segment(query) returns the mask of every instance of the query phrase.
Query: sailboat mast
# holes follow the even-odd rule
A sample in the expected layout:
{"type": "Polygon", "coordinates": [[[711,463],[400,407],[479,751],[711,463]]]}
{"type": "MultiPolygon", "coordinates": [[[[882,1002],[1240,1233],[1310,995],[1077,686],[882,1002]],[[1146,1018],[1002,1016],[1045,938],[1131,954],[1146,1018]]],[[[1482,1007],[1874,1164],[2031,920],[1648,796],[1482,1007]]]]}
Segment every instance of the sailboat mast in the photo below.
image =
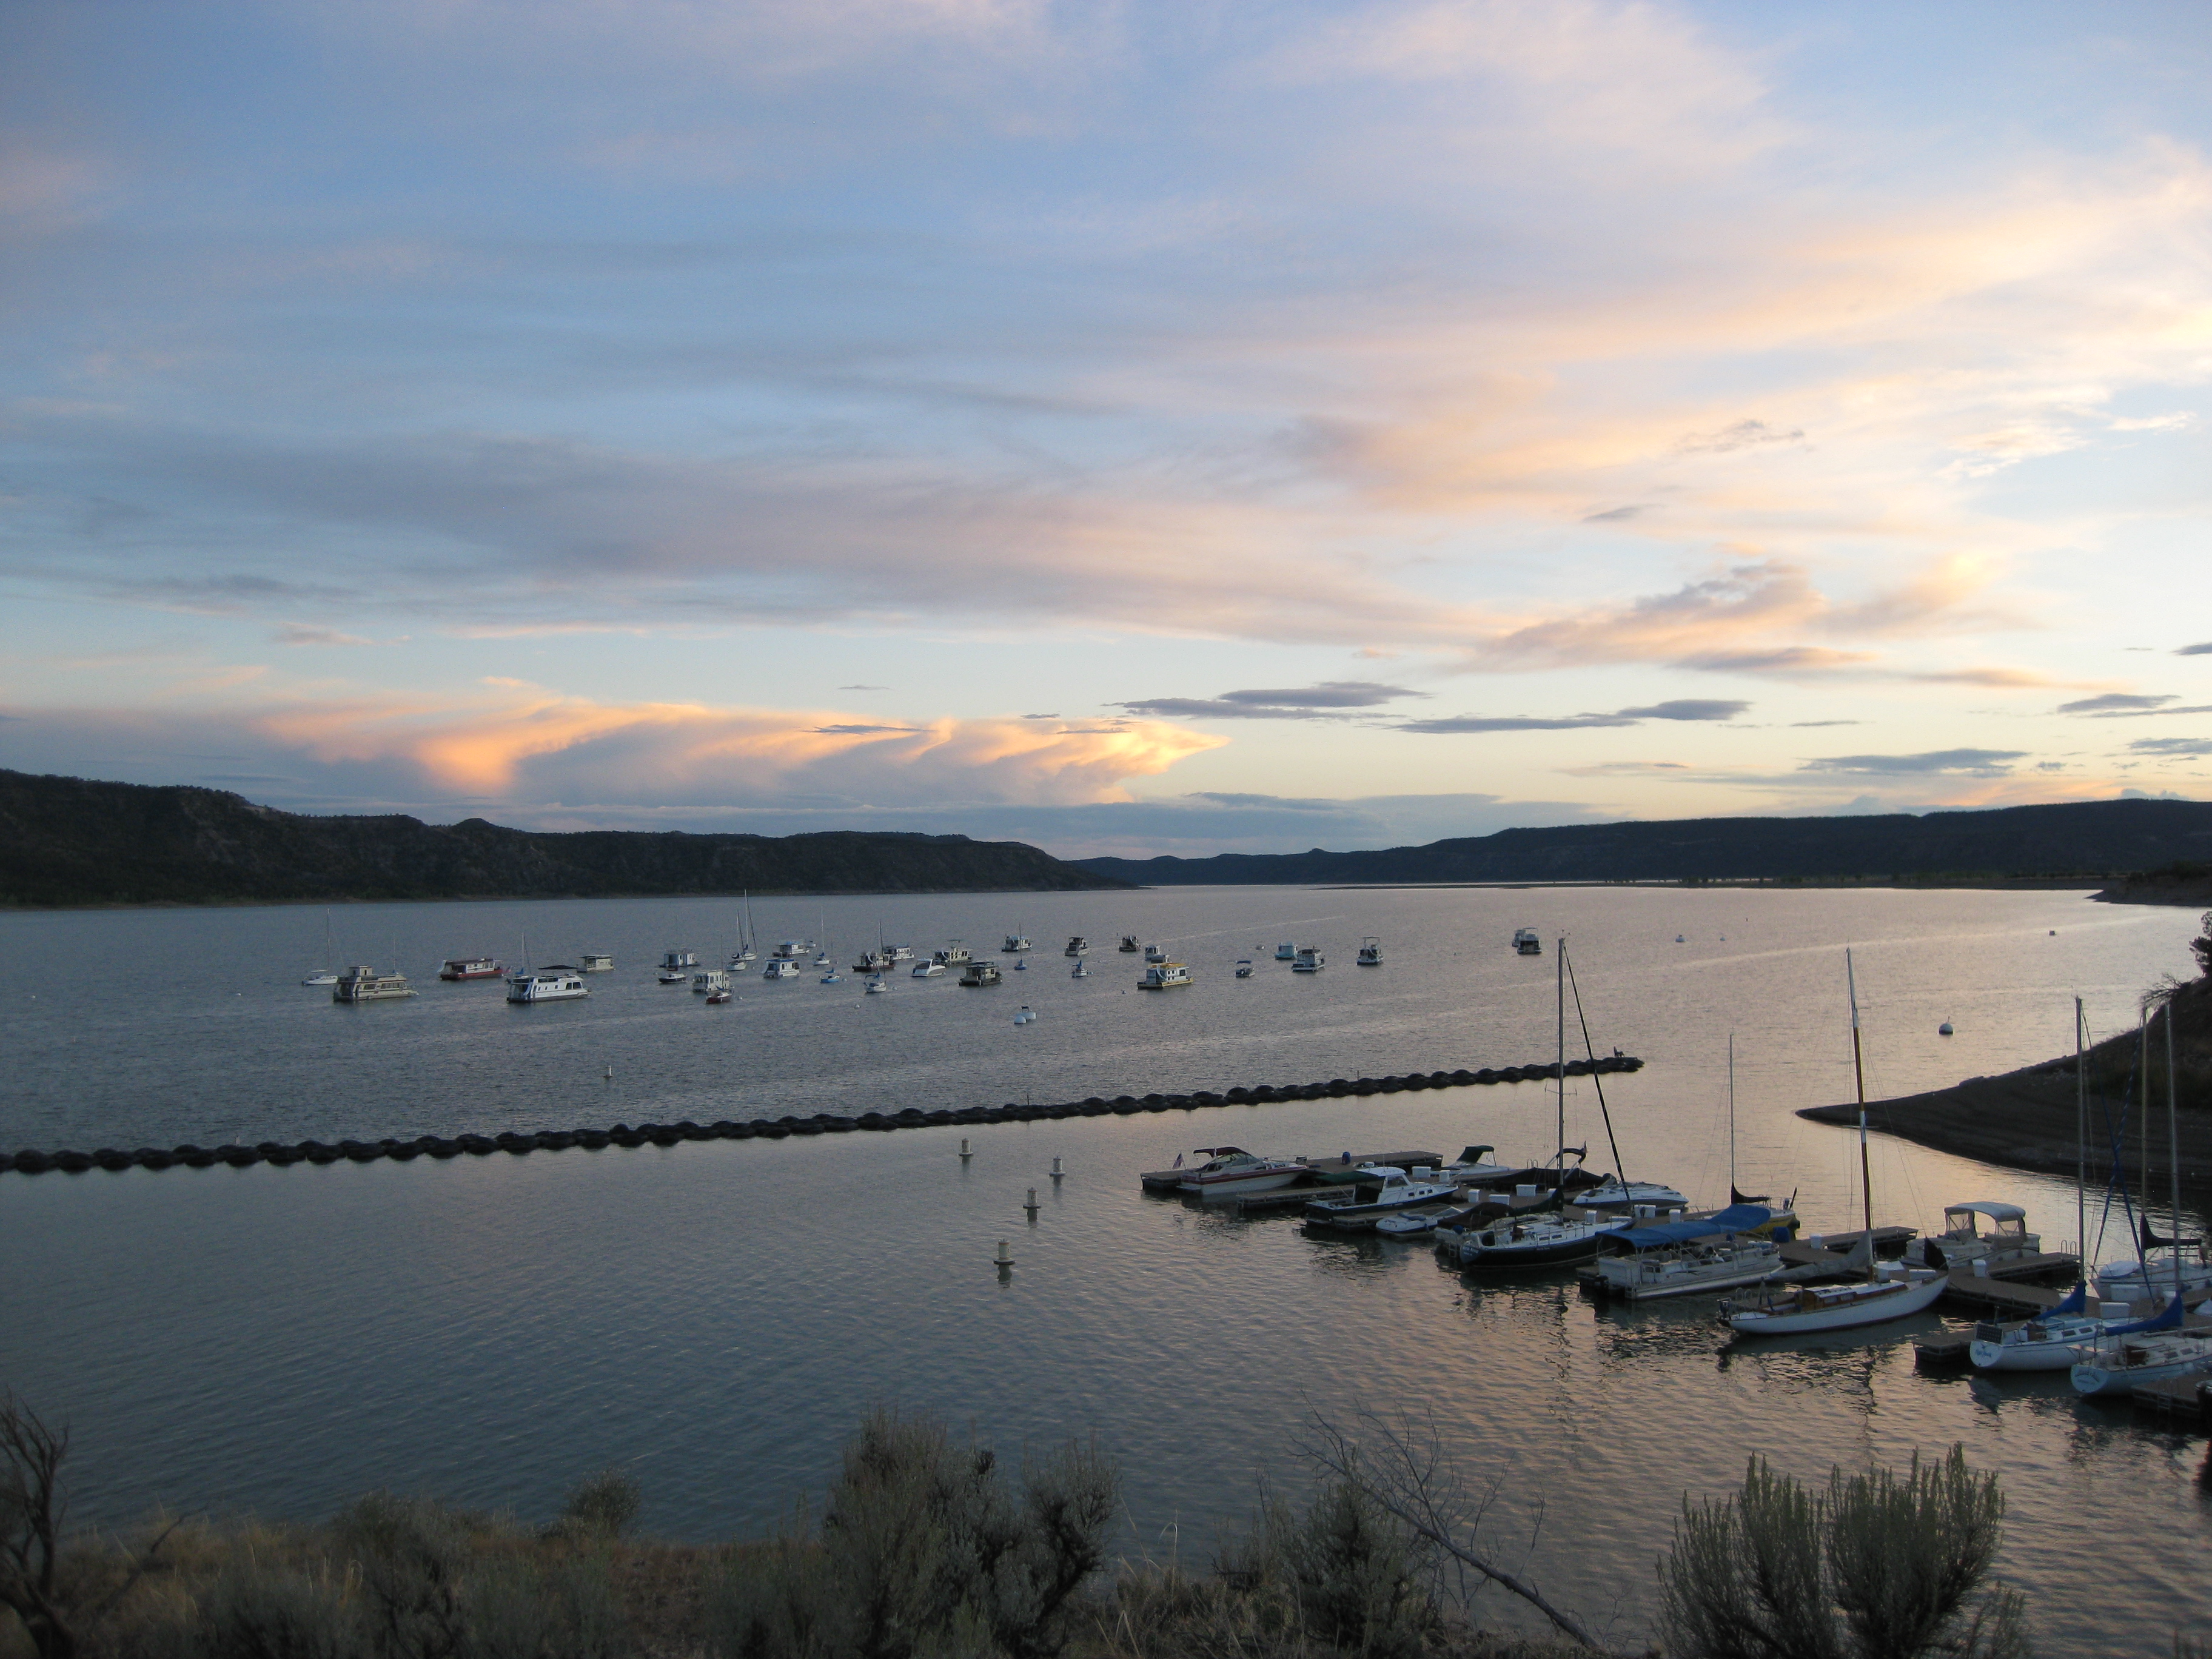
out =
{"type": "Polygon", "coordinates": [[[1846,951],[1847,985],[1850,1004],[1852,1043],[1858,1113],[1859,1148],[1861,1155],[1863,1221],[1869,1253],[1868,1277],[1870,1282],[1875,1279],[1870,1175],[1860,1015],[1856,996],[1855,973],[1850,951],[1846,951]]]}
{"type": "Polygon", "coordinates": [[[2086,1228],[2086,1128],[2087,1121],[2084,1013],[2082,1000],[2078,996],[2075,999],[2077,1091],[2077,1246],[2080,1279],[2086,1285],[2087,1250],[2086,1228]]]}
{"type": "Polygon", "coordinates": [[[1736,1111],[1733,1036],[1732,1031],[1728,1040],[1729,1134],[1729,1200],[1732,1205],[1736,1201],[1735,1120],[1736,1111]]]}
{"type": "Polygon", "coordinates": [[[2176,1297],[2182,1294],[2182,1272],[2179,1168],[2176,1105],[2176,1082],[2172,1000],[2170,996],[2165,1006],[2166,1042],[2168,1092],[2170,1188],[2176,1297]]]}
{"type": "Polygon", "coordinates": [[[1554,1079],[1557,1091],[1557,1133],[1559,1181],[1554,1192],[1564,1199],[1565,1116],[1565,1029],[1564,1023],[1565,954],[1564,936],[1557,940],[1555,964],[1557,1036],[1557,1057],[1554,1079]]]}

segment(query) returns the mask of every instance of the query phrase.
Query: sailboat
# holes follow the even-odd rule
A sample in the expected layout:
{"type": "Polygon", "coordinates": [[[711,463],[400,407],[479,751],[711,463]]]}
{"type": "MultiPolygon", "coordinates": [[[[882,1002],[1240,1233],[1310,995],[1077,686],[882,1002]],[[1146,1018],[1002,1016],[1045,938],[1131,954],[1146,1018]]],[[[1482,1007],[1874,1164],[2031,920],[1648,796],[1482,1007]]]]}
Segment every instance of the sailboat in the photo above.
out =
{"type": "MultiPolygon", "coordinates": [[[[1535,1207],[1504,1217],[1477,1231],[1462,1231],[1457,1250],[1461,1267],[1473,1270],[1549,1267],[1590,1260],[1617,1233],[1634,1224],[1632,1211],[1579,1221],[1566,1218],[1565,1158],[1571,1150],[1565,1144],[1565,1011],[1569,967],[1564,938],[1556,952],[1556,1062],[1553,1079],[1558,1091],[1556,1176],[1552,1196],[1535,1207]]],[[[1602,1084],[1597,1084],[1601,1113],[1604,1113],[1602,1084]]],[[[1609,1138],[1611,1128],[1608,1113],[1605,1118],[1609,1138]]]]}
{"type": "MultiPolygon", "coordinates": [[[[313,968],[301,981],[304,986],[335,986],[340,976],[337,969],[330,967],[313,968]]],[[[325,941],[324,955],[326,962],[334,962],[337,958],[334,933],[330,911],[325,908],[325,941]]]]}
{"type": "Polygon", "coordinates": [[[742,894],[738,925],[738,940],[727,964],[732,968],[741,968],[757,959],[757,952],[753,940],[748,890],[742,894]]]}
{"type": "MultiPolygon", "coordinates": [[[[2071,1382],[2077,1393],[2086,1396],[2127,1393],[2138,1384],[2212,1370],[2212,1330],[2160,1329],[2168,1318],[2178,1327],[2184,1299],[2179,1152],[2176,1071],[2172,1003],[2165,1003],[2166,1077],[2168,1087],[2169,1160],[2174,1255],[2170,1281],[2172,1298],[2165,1313],[2141,1333],[2102,1338],[2071,1370],[2071,1382]]],[[[2147,1218],[2142,1231],[2149,1234],[2147,1218]]]]}
{"type": "Polygon", "coordinates": [[[2151,1226],[2148,1219],[2149,1188],[2148,1139],[2150,1117],[2148,1016],[2146,1012],[2139,1022],[2139,1057],[2137,1069],[2142,1088],[2143,1214],[2136,1224],[2134,1259],[2099,1265],[2094,1274],[2100,1294],[2109,1300],[2137,1301],[2179,1289],[2192,1301],[2212,1289],[2212,1264],[2206,1263],[2200,1246],[2197,1261],[2185,1260],[2182,1250],[2195,1241],[2182,1238],[2179,1213],[2175,1213],[2172,1237],[2160,1237],[2151,1226]],[[2150,1251],[2172,1249],[2172,1261],[2152,1264],[2150,1251]]]}
{"type": "MultiPolygon", "coordinates": [[[[1801,1286],[1784,1293],[1772,1293],[1746,1307],[1723,1300],[1721,1315],[1738,1335],[1753,1336],[1794,1334],[1867,1326],[1918,1314],[1931,1307],[1948,1285],[1948,1275],[1933,1269],[1908,1269],[1899,1264],[1876,1264],[1869,1249],[1866,1280],[1838,1285],[1801,1286]]],[[[1874,1231],[1860,1015],[1850,953],[1846,951],[1847,985],[1850,1000],[1852,1047],[1856,1091],[1865,1242],[1871,1243],[1874,1231]]]]}

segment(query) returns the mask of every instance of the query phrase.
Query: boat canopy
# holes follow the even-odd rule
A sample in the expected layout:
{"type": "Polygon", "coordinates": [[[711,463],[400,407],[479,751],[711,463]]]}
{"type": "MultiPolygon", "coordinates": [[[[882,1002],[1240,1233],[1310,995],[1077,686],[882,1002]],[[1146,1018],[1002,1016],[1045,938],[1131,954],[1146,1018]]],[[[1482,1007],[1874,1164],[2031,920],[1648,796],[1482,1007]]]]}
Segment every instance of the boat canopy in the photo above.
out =
{"type": "Polygon", "coordinates": [[[1682,1243],[1717,1235],[1749,1232],[1771,1221],[1775,1213],[1764,1205],[1735,1205],[1705,1218],[1640,1226],[1622,1231],[1613,1236],[1631,1249],[1644,1250],[1682,1243]]]}
{"type": "Polygon", "coordinates": [[[1978,1214],[1996,1222],[2020,1222],[2025,1219],[2025,1211],[2021,1206],[1990,1200],[1946,1205],[1944,1212],[1947,1218],[1955,1215],[1978,1214]]]}

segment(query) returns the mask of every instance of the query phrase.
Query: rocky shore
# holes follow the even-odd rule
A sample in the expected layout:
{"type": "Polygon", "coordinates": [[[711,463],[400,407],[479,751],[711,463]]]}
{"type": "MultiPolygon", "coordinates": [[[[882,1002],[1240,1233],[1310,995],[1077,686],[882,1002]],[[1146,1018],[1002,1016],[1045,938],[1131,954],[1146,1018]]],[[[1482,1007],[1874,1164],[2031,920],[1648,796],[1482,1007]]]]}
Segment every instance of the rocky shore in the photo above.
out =
{"type": "MultiPolygon", "coordinates": [[[[2069,1054],[2002,1075],[1970,1078],[1949,1088],[1869,1103],[1869,1128],[1938,1150],[2005,1167],[2069,1176],[2076,1172],[2077,1082],[2075,1056],[2069,1054]]],[[[2199,1194],[2212,1188],[2212,979],[2198,979],[2174,994],[2177,1121],[2181,1179],[2199,1194]]],[[[2107,1104],[2115,1115],[2126,1105],[2126,1153],[2130,1180],[2138,1175],[2142,1151],[2139,1106],[2145,1083],[2136,1035],[2131,1031],[2098,1044],[2087,1054],[2092,1175],[2102,1170],[2107,1104]]],[[[2154,1113],[2148,1151],[2152,1190],[2164,1192],[2172,1170],[2165,1121],[2166,1079],[2163,1026],[2154,1024],[2148,1057],[2149,1096],[2154,1113]]],[[[1798,1115],[1814,1121],[1847,1126],[1856,1122],[1857,1107],[1848,1103],[1806,1109],[1798,1115]]]]}

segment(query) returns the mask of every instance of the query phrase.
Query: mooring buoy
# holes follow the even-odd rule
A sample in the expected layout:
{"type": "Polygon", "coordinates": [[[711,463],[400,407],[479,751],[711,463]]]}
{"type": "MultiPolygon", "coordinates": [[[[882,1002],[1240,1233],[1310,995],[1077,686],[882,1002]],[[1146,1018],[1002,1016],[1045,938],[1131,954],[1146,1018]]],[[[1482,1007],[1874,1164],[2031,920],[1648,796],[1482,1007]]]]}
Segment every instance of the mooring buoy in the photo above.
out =
{"type": "Polygon", "coordinates": [[[1037,1200],[1036,1188],[1027,1188],[1027,1199],[1023,1207],[1025,1211],[1030,1222],[1034,1224],[1040,1206],[1037,1200]]]}
{"type": "Polygon", "coordinates": [[[1014,1264],[1008,1241],[1001,1238],[998,1243],[994,1264],[1002,1275],[1009,1273],[1014,1264]]]}
{"type": "Polygon", "coordinates": [[[1062,1160],[1060,1157],[1055,1156],[1053,1159],[1050,1177],[1056,1184],[1064,1178],[1065,1172],[1062,1167],[1062,1160]]]}
{"type": "Polygon", "coordinates": [[[960,1147],[958,1155],[963,1162],[969,1160],[973,1155],[970,1150],[969,1139],[963,1138],[960,1143],[960,1147]]]}

